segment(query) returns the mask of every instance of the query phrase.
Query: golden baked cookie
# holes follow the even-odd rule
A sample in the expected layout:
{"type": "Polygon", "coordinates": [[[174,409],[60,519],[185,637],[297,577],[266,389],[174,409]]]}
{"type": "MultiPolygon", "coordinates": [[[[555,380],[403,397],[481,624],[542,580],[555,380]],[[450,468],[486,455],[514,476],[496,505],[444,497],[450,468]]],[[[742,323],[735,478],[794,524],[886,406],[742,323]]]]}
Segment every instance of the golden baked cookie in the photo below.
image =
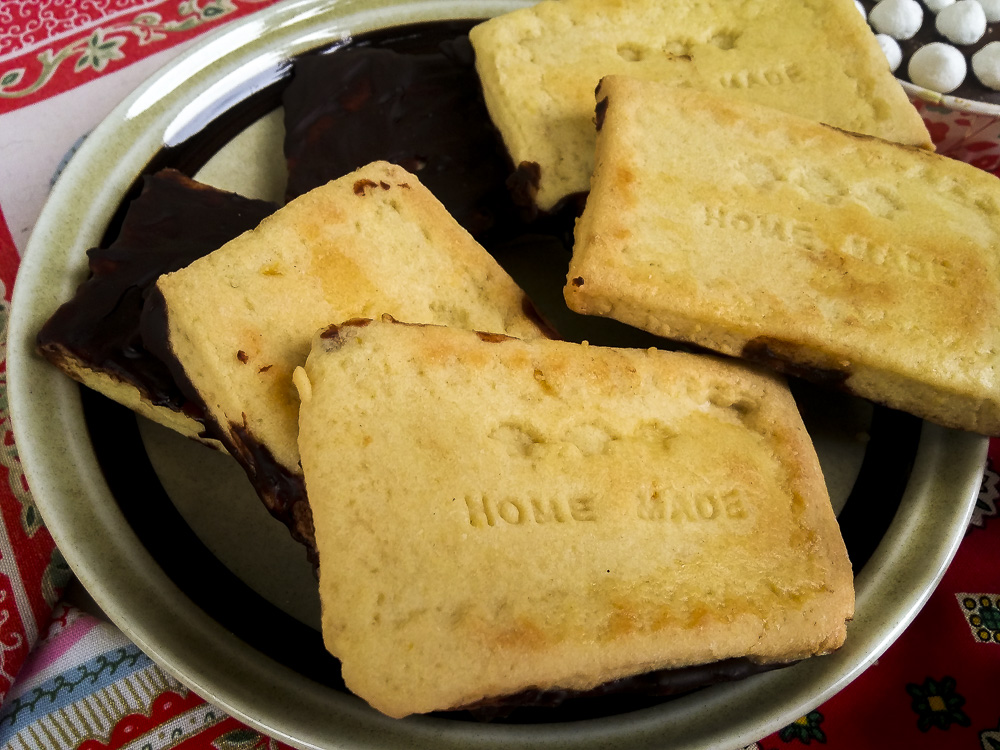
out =
{"type": "Polygon", "coordinates": [[[880,47],[852,0],[751,0],[737,3],[730,0],[545,0],[537,5],[494,18],[472,29],[470,34],[488,108],[525,183],[534,185],[537,207],[549,211],[567,196],[589,190],[593,159],[593,91],[602,77],[615,73],[713,91],[771,106],[845,129],[931,149],[931,141],[921,118],[890,71],[880,47]]]}
{"type": "Polygon", "coordinates": [[[597,92],[601,117],[593,189],[578,227],[564,297],[576,312],[611,317],[662,336],[693,343],[727,354],[753,358],[944,425],[987,434],[1000,434],[1000,251],[1000,182],[991,174],[931,152],[845,132],[769,108],[701,92],[622,77],[608,77],[597,92]]]}
{"type": "Polygon", "coordinates": [[[467,327],[531,338],[546,333],[523,291],[412,174],[393,164],[376,162],[296,198],[251,230],[182,270],[159,278],[144,332],[164,342],[163,358],[172,365],[174,377],[202,404],[218,438],[243,465],[268,507],[292,525],[298,536],[311,546],[310,521],[302,492],[297,442],[298,398],[291,380],[292,370],[305,361],[313,334],[331,321],[386,312],[411,320],[467,327]]]}
{"type": "Polygon", "coordinates": [[[444,327],[408,325],[385,319],[332,326],[316,338],[305,366],[294,374],[301,398],[299,448],[316,527],[325,644],[342,662],[346,686],[382,712],[395,717],[467,705],[531,688],[584,690],[628,675],[738,657],[775,665],[840,647],[855,604],[851,568],[812,444],[782,377],[722,358],[654,350],[615,349],[542,339],[529,341],[444,327]]]}

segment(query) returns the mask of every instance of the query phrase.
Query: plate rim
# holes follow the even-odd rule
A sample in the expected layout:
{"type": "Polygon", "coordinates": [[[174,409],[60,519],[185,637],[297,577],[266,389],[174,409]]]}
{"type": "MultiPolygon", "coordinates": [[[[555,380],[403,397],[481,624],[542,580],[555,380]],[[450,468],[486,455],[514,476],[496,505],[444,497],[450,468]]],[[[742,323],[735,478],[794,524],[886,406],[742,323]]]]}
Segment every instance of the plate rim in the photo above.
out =
{"type": "Polygon", "coordinates": [[[91,133],[54,185],[26,248],[14,287],[8,327],[8,397],[17,446],[33,497],[52,536],[77,578],[122,631],[169,674],[239,719],[291,745],[302,748],[381,747],[401,742],[432,747],[570,747],[655,746],[672,739],[685,748],[738,746],[755,742],[823,702],[863,672],[910,623],[940,580],[962,540],[979,488],[989,439],[924,423],[915,465],[897,514],[871,559],[857,577],[858,611],[845,645],[838,653],[681,698],[662,706],[613,717],[558,725],[478,725],[427,717],[393,720],[380,716],[350,695],[315,695],[312,682],[255,651],[260,664],[248,665],[240,644],[200,610],[188,605],[180,628],[166,624],[178,604],[192,604],[143,549],[114,502],[107,503],[108,489],[85,435],[78,386],[34,353],[34,336],[41,322],[73,291],[86,269],[84,250],[97,243],[126,191],[175,129],[183,128],[185,107],[224,88],[227,79],[245,74],[247,61],[286,57],[337,40],[345,30],[365,31],[405,22],[454,18],[463,7],[472,18],[532,4],[523,0],[290,0],[255,13],[205,37],[138,87],[91,133]],[[875,599],[894,601],[894,616],[881,623],[872,608],[875,599]],[[753,718],[733,721],[734,703],[761,708],[753,718]],[[790,701],[786,694],[799,683],[826,685],[790,701]],[[909,564],[914,552],[902,539],[921,539],[920,567],[909,564]],[[220,652],[227,667],[204,663],[197,655],[220,652]],[[850,637],[860,628],[876,628],[863,647],[850,637]],[[949,534],[934,539],[944,518],[949,534]],[[321,719],[330,711],[336,726],[321,719]],[[80,196],[79,185],[94,187],[80,196]]]}

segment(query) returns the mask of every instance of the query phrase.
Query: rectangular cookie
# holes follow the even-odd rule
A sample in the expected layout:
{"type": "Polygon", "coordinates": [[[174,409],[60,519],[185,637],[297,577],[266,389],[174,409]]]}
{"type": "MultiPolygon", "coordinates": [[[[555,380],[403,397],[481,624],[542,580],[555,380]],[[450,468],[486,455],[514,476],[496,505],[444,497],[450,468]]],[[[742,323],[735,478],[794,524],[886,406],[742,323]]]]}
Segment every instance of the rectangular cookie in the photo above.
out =
{"type": "Polygon", "coordinates": [[[776,110],[701,92],[616,76],[603,80],[598,93],[599,127],[593,189],[575,233],[575,245],[564,292],[569,307],[578,312],[611,317],[662,336],[769,363],[788,372],[840,386],[856,394],[947,426],[988,434],[1000,434],[1000,252],[1000,184],[993,175],[927,151],[851,134],[776,110]]]}
{"type": "Polygon", "coordinates": [[[341,662],[346,685],[380,711],[395,717],[467,705],[531,688],[581,690],[639,673],[740,657],[770,665],[833,651],[842,644],[854,606],[852,571],[814,449],[783,378],[743,364],[704,355],[601,347],[540,339],[529,341],[436,326],[413,326],[385,319],[333,325],[315,339],[307,363],[294,376],[301,397],[299,447],[316,530],[325,644],[341,662]]]}
{"type": "Polygon", "coordinates": [[[38,352],[71,377],[148,418],[219,449],[221,444],[204,434],[204,426],[198,415],[177,387],[165,365],[147,350],[140,335],[141,314],[148,292],[161,274],[174,271],[209,253],[245,231],[250,230],[278,207],[273,204],[226,192],[192,180],[176,170],[165,169],[143,178],[142,192],[129,205],[118,236],[107,246],[88,250],[90,277],[79,286],[75,294],[54,313],[37,335],[38,352]]]}
{"type": "Polygon", "coordinates": [[[185,268],[159,278],[143,319],[143,339],[166,362],[187,396],[202,406],[216,436],[241,463],[270,511],[290,525],[294,535],[312,548],[311,522],[302,486],[297,443],[298,399],[291,381],[292,370],[305,361],[313,333],[333,320],[387,313],[411,320],[469,327],[528,338],[548,334],[524,293],[491,256],[464,231],[413,174],[386,162],[375,162],[290,201],[254,229],[185,268]]]}
{"type": "Polygon", "coordinates": [[[551,211],[564,197],[589,190],[593,159],[593,91],[603,76],[619,74],[699,88],[771,106],[845,129],[931,149],[931,141],[923,122],[890,71],[880,47],[852,0],[645,0],[545,0],[537,5],[494,18],[474,28],[470,34],[488,108],[525,183],[534,184],[537,207],[551,211]]]}

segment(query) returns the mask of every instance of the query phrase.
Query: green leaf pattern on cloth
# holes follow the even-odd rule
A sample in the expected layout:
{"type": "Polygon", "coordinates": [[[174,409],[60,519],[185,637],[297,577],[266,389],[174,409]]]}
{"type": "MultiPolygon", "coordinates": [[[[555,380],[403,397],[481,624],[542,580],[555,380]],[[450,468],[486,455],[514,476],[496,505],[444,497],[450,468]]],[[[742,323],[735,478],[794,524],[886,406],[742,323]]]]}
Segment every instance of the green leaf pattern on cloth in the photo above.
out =
{"type": "Polygon", "coordinates": [[[814,740],[820,743],[826,743],[826,736],[820,726],[824,719],[823,715],[818,711],[814,710],[803,716],[791,724],[779,731],[778,735],[782,741],[789,742],[796,740],[807,745],[814,740]]]}
{"type": "Polygon", "coordinates": [[[906,685],[906,690],[912,698],[911,707],[918,717],[917,728],[925,733],[934,727],[946,730],[953,724],[969,726],[971,721],[961,708],[965,703],[965,698],[957,692],[955,679],[946,675],[939,681],[928,676],[921,685],[911,683],[906,685]]]}
{"type": "MultiPolygon", "coordinates": [[[[34,81],[24,81],[25,69],[0,70],[0,99],[25,97],[35,93],[44,87],[64,63],[74,59],[73,72],[95,71],[102,72],[112,63],[126,59],[129,39],[142,46],[165,39],[168,35],[192,30],[230,15],[237,10],[236,0],[185,0],[178,4],[176,17],[165,21],[160,13],[147,11],[127,20],[109,23],[94,30],[89,37],[78,39],[58,50],[46,49],[36,56],[41,67],[34,81]]],[[[248,4],[260,3],[266,0],[240,0],[248,4]]]]}

